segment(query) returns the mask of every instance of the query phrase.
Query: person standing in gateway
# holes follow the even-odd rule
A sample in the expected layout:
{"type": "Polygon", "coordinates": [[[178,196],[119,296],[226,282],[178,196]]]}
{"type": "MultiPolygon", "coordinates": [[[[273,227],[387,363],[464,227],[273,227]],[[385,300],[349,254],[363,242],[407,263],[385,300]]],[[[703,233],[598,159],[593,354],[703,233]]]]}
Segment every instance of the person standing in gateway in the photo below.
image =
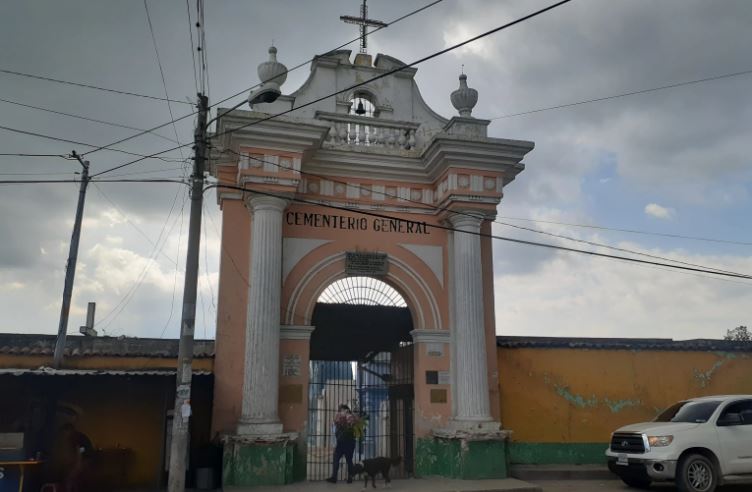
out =
{"type": "Polygon", "coordinates": [[[336,443],[334,454],[333,472],[331,477],[327,478],[326,481],[332,483],[336,483],[339,469],[340,460],[344,456],[348,467],[347,472],[347,483],[352,483],[353,456],[356,442],[355,437],[355,429],[357,418],[346,404],[342,404],[338,407],[338,411],[334,419],[336,443]]]}

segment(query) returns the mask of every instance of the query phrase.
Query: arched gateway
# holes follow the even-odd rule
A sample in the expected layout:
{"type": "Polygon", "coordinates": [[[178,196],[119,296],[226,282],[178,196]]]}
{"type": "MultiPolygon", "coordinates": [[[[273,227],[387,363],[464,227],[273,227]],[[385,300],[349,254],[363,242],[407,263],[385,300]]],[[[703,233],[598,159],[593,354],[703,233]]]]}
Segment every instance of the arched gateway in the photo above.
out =
{"type": "MultiPolygon", "coordinates": [[[[533,143],[487,137],[488,121],[470,116],[478,93],[467,87],[465,75],[450,99],[461,115],[446,119],[433,112],[422,99],[414,79],[416,70],[389,56],[359,54],[351,61],[349,51],[337,51],[314,59],[308,80],[295,92],[246,111],[221,111],[213,146],[212,173],[224,187],[217,190],[223,221],[216,345],[213,430],[224,436],[224,485],[280,484],[313,477],[314,449],[327,460],[327,421],[321,414],[345,396],[331,396],[334,383],[354,386],[347,397],[363,413],[383,411],[379,418],[402,423],[388,427],[389,446],[375,443],[360,453],[402,454],[405,473],[471,478],[504,476],[504,435],[499,420],[494,311],[491,225],[504,189],[524,167],[521,162],[533,143]],[[405,308],[318,303],[325,288],[350,277],[369,277],[385,282],[404,300],[405,308]],[[357,385],[366,383],[365,368],[378,380],[381,400],[367,399],[357,385]],[[352,370],[325,370],[317,361],[345,360],[352,370]],[[395,74],[373,81],[369,79],[401,67],[395,74]],[[287,116],[265,117],[299,107],[287,116]],[[318,100],[338,90],[338,95],[318,100]]],[[[270,60],[259,67],[260,78],[283,84],[285,67],[276,61],[276,49],[270,49],[270,60]]],[[[380,423],[370,415],[371,437],[380,423]]]]}

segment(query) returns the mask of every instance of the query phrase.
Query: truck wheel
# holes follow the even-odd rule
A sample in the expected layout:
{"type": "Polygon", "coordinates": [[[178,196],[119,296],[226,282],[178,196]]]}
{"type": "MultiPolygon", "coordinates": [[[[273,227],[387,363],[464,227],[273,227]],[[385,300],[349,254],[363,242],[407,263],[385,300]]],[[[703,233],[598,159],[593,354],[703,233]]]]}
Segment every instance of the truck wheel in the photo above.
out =
{"type": "Polygon", "coordinates": [[[642,489],[648,489],[651,483],[651,480],[643,478],[631,477],[620,477],[623,482],[628,486],[633,488],[642,489]]]}
{"type": "Polygon", "coordinates": [[[702,455],[696,454],[692,454],[683,458],[679,463],[676,480],[677,487],[682,492],[712,492],[716,489],[718,482],[718,478],[716,470],[713,464],[709,459],[702,455]]]}

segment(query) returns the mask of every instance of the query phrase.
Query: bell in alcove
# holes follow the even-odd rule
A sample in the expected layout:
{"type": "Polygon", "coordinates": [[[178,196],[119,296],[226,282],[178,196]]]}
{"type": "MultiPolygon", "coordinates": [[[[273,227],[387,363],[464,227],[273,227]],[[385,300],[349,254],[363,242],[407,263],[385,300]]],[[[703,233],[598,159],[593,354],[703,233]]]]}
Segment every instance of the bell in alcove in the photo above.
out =
{"type": "Polygon", "coordinates": [[[359,101],[356,109],[355,112],[357,115],[361,115],[361,116],[366,114],[366,110],[365,109],[362,101],[359,101]]]}

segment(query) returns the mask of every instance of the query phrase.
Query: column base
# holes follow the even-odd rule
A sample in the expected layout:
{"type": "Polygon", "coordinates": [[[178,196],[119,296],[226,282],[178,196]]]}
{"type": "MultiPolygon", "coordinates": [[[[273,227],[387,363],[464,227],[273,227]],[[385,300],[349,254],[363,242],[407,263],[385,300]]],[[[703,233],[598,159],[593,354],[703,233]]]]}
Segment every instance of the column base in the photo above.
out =
{"type": "Polygon", "coordinates": [[[306,463],[304,453],[301,453],[297,440],[298,436],[294,433],[287,433],[274,436],[255,436],[239,435],[225,436],[224,440],[222,477],[224,486],[249,487],[267,485],[282,485],[304,480],[306,475],[305,469],[306,463]]]}
{"type": "Polygon", "coordinates": [[[280,422],[247,422],[239,421],[237,429],[237,436],[245,436],[253,438],[270,438],[272,439],[283,434],[283,424],[280,422]]]}
{"type": "Polygon", "coordinates": [[[495,422],[497,430],[471,430],[449,429],[434,430],[432,436],[418,439],[416,453],[416,476],[423,477],[437,476],[447,478],[471,480],[476,479],[500,479],[508,477],[508,461],[507,440],[510,432],[498,430],[499,424],[495,422]]]}
{"type": "Polygon", "coordinates": [[[445,429],[434,429],[434,435],[438,435],[437,433],[447,436],[454,435],[458,433],[462,433],[470,435],[495,435],[501,432],[501,424],[489,417],[487,418],[455,418],[449,420],[445,429]]]}

